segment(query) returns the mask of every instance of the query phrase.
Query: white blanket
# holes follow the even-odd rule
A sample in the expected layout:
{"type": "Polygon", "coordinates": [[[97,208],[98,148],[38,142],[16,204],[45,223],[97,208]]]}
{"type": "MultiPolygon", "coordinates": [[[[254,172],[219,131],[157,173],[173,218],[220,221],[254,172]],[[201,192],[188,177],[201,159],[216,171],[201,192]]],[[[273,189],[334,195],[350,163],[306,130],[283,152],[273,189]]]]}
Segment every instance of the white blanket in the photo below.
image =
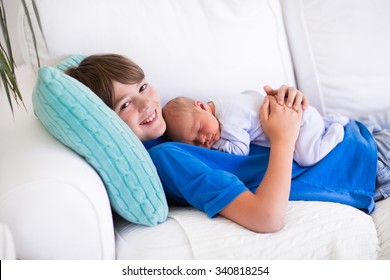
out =
{"type": "Polygon", "coordinates": [[[186,233],[192,248],[194,259],[376,259],[378,255],[378,242],[375,226],[370,216],[357,209],[341,204],[322,202],[305,202],[295,201],[289,203],[284,229],[274,234],[258,234],[244,228],[220,216],[213,219],[208,218],[205,214],[190,207],[186,208],[171,208],[170,217],[174,218],[183,228],[186,233]]]}

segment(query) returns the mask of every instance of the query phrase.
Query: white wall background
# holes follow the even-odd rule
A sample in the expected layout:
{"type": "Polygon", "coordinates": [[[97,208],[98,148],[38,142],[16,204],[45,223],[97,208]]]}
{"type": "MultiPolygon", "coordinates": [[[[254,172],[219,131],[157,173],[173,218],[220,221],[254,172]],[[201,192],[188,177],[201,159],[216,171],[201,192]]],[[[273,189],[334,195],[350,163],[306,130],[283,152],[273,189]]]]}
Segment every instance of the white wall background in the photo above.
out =
{"type": "MultiPolygon", "coordinates": [[[[19,0],[3,0],[3,1],[5,8],[6,16],[8,24],[8,29],[9,35],[11,39],[12,46],[14,58],[18,66],[19,65],[23,64],[23,59],[19,43],[17,28],[17,24],[19,9],[20,6],[21,8],[21,1],[19,0]]],[[[1,40],[3,40],[3,34],[1,34],[1,40]]],[[[1,29],[0,33],[2,33],[1,29]]]]}

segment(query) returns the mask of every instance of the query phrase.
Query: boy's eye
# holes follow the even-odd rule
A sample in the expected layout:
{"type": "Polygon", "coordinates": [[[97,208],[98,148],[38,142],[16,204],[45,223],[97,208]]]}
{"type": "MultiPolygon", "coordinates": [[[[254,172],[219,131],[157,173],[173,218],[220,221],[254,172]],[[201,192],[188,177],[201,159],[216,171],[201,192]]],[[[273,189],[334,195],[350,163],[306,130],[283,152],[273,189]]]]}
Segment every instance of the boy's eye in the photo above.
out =
{"type": "Polygon", "coordinates": [[[148,86],[148,84],[143,84],[140,88],[140,90],[138,91],[142,92],[146,90],[148,86]]]}
{"type": "Polygon", "coordinates": [[[120,107],[120,110],[122,110],[126,108],[130,105],[130,101],[126,102],[120,107]]]}

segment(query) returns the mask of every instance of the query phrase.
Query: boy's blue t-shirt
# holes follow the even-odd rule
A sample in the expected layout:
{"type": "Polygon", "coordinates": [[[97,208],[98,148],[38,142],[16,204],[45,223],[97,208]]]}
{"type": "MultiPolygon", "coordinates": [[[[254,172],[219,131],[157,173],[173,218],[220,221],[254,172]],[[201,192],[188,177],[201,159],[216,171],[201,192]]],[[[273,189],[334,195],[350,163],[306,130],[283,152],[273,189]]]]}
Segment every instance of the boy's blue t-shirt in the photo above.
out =
{"type": "MultiPolygon", "coordinates": [[[[254,193],[264,175],[268,165],[269,149],[252,145],[250,156],[239,156],[176,142],[165,142],[160,139],[145,144],[160,176],[168,201],[177,205],[191,205],[213,217],[218,213],[240,194],[248,189],[254,193]]],[[[308,167],[301,167],[294,163],[293,167],[290,200],[306,200],[336,202],[350,205],[370,213],[376,208],[373,198],[375,188],[377,157],[376,143],[370,133],[360,122],[352,121],[346,126],[344,140],[322,160],[314,166],[308,167]]]]}

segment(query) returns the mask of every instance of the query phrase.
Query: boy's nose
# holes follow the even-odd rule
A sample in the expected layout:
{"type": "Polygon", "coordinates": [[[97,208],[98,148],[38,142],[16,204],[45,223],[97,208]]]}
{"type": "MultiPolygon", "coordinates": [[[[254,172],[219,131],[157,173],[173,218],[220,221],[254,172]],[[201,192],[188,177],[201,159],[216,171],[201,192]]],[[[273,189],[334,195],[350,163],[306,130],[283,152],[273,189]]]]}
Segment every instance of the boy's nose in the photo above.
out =
{"type": "Polygon", "coordinates": [[[148,110],[148,107],[149,109],[151,103],[149,99],[149,98],[141,95],[136,98],[136,103],[138,107],[138,110],[141,112],[148,110]]]}

